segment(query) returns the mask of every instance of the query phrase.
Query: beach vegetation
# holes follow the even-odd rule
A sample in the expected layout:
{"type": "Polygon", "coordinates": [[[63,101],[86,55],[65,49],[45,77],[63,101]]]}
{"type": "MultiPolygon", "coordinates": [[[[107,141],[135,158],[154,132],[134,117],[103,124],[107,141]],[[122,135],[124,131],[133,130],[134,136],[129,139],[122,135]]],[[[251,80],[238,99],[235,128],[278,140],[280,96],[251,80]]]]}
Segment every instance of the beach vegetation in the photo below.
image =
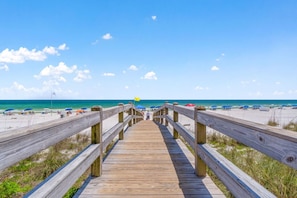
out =
{"type": "Polygon", "coordinates": [[[284,129],[293,131],[297,132],[297,122],[294,122],[292,121],[290,122],[283,127],[284,129]]]}
{"type": "MultiPolygon", "coordinates": [[[[243,171],[249,175],[253,178],[259,183],[271,192],[278,197],[288,198],[293,197],[297,197],[297,170],[296,170],[269,157],[255,150],[240,143],[229,137],[217,132],[218,133],[212,133],[208,138],[208,143],[212,145],[217,151],[234,164],[243,171]]],[[[215,182],[218,186],[224,192],[227,197],[233,197],[210,170],[208,170],[208,174],[215,182]]]]}
{"type": "MultiPolygon", "coordinates": [[[[85,148],[90,142],[90,137],[85,134],[78,134],[73,137],[68,138],[50,147],[49,148],[29,157],[6,169],[0,173],[0,197],[22,197],[40,183],[62,166],[69,160],[74,156],[85,148]]],[[[72,197],[79,188],[83,182],[88,176],[91,170],[87,170],[85,174],[82,176],[66,194],[65,197],[72,197]]]]}

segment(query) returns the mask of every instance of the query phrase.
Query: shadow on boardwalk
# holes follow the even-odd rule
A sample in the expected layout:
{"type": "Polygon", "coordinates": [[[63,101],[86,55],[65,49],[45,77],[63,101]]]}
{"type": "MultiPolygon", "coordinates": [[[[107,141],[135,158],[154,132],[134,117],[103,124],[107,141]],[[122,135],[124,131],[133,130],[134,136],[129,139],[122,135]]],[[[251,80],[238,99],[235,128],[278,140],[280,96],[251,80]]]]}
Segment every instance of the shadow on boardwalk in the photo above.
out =
{"type": "Polygon", "coordinates": [[[178,177],[179,187],[182,191],[185,198],[190,198],[199,196],[200,197],[214,197],[207,188],[212,188],[209,185],[214,185],[209,183],[208,186],[205,186],[205,181],[210,180],[209,178],[196,176],[194,166],[195,160],[192,154],[180,139],[173,139],[173,136],[166,126],[156,123],[159,127],[171,159],[174,166],[177,177],[178,177]]]}
{"type": "Polygon", "coordinates": [[[124,140],[118,141],[116,145],[109,154],[103,164],[103,172],[102,176],[95,178],[91,178],[77,196],[85,198],[103,197],[126,198],[131,197],[136,198],[173,198],[179,198],[184,197],[188,198],[195,197],[225,197],[222,193],[213,183],[209,177],[202,178],[196,177],[193,166],[194,157],[182,142],[178,139],[173,139],[172,134],[165,126],[159,125],[150,120],[145,120],[133,126],[126,131],[124,140]]]}

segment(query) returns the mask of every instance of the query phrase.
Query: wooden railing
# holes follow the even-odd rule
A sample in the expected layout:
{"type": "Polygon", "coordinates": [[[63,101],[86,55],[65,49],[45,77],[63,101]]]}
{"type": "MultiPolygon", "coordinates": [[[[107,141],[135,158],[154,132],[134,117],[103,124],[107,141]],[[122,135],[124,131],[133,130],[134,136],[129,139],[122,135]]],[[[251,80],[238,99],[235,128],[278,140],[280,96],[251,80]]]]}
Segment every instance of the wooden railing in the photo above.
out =
{"type": "Polygon", "coordinates": [[[37,186],[24,197],[62,197],[76,181],[87,169],[91,167],[91,176],[100,176],[102,171],[102,162],[103,152],[118,134],[120,140],[124,138],[124,129],[134,124],[143,119],[142,113],[134,108],[135,107],[131,104],[124,105],[119,103],[119,106],[103,109],[100,107],[93,107],[91,112],[80,115],[67,117],[48,122],[8,131],[0,133],[0,171],[8,167],[65,139],[80,132],[85,129],[91,127],[91,144],[88,146],[81,152],[43,182],[37,186]],[[102,128],[103,121],[111,117],[118,114],[118,123],[108,130],[103,135],[102,128]]]}
{"type": "Polygon", "coordinates": [[[174,138],[181,136],[188,143],[195,153],[195,169],[198,176],[206,176],[206,167],[208,166],[224,184],[235,197],[276,197],[273,194],[220,154],[206,142],[206,127],[209,127],[230,137],[250,147],[255,149],[268,156],[297,170],[297,133],[287,130],[277,129],[272,127],[218,114],[213,112],[205,111],[204,107],[189,108],[176,104],[171,104],[165,103],[162,107],[154,112],[154,121],[167,125],[172,125],[174,138]],[[183,115],[193,120],[195,124],[194,134],[187,130],[182,124],[178,122],[179,114],[183,115]],[[168,114],[168,110],[173,110],[172,117],[168,114]]]}

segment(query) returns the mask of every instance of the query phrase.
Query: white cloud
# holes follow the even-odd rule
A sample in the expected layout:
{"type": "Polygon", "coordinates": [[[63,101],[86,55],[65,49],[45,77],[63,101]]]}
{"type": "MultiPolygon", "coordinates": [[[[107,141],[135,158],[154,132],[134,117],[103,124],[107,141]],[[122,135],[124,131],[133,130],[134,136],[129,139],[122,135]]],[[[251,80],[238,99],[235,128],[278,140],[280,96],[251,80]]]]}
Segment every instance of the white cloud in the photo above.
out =
{"type": "Polygon", "coordinates": [[[47,54],[54,55],[58,54],[58,52],[54,47],[50,46],[51,47],[46,46],[43,50],[44,53],[47,54]]]}
{"type": "Polygon", "coordinates": [[[220,68],[216,66],[212,66],[211,69],[213,71],[218,71],[219,69],[220,68]]]}
{"type": "MultiPolygon", "coordinates": [[[[26,48],[22,47],[21,47],[17,50],[9,49],[7,48],[0,53],[0,63],[24,63],[24,62],[29,60],[34,61],[42,61],[46,59],[47,57],[47,55],[59,55],[58,51],[60,47],[60,45],[58,49],[54,47],[50,46],[46,46],[43,50],[39,50],[39,51],[35,49],[30,50],[26,48]]],[[[61,50],[63,47],[66,48],[66,44],[62,44],[61,47],[62,45],[61,50]]]]}
{"type": "Polygon", "coordinates": [[[200,91],[204,90],[208,90],[210,88],[206,87],[197,86],[196,85],[195,90],[200,91]]]}
{"type": "Polygon", "coordinates": [[[152,71],[147,73],[143,76],[145,77],[142,77],[142,79],[153,80],[157,80],[157,77],[155,72],[152,71]]]}
{"type": "Polygon", "coordinates": [[[40,90],[36,88],[27,88],[23,85],[17,82],[13,82],[12,89],[19,91],[28,92],[40,92],[40,90]]]}
{"type": "Polygon", "coordinates": [[[0,70],[8,71],[9,69],[10,68],[6,65],[2,65],[4,66],[0,66],[0,70]]]}
{"type": "Polygon", "coordinates": [[[70,48],[68,47],[67,47],[65,43],[63,44],[62,44],[57,48],[60,50],[68,50],[70,48]]]}
{"type": "Polygon", "coordinates": [[[76,78],[75,76],[74,81],[79,82],[80,82],[86,79],[91,79],[90,71],[88,70],[79,70],[77,71],[76,72],[76,78]]]}
{"type": "Polygon", "coordinates": [[[129,85],[128,87],[127,85],[123,88],[128,89],[129,89],[129,85]]]}
{"type": "Polygon", "coordinates": [[[137,71],[138,70],[137,66],[133,65],[131,65],[128,69],[133,71],[137,71]]]}
{"type": "Polygon", "coordinates": [[[154,22],[157,18],[157,16],[152,16],[153,17],[151,17],[153,21],[154,19],[154,22]]]}
{"type": "Polygon", "coordinates": [[[65,73],[73,73],[77,68],[77,66],[75,65],[71,66],[73,67],[69,67],[63,62],[61,62],[57,65],[59,66],[54,66],[50,65],[46,67],[42,70],[41,71],[38,76],[42,77],[43,76],[59,76],[65,73]]]}
{"type": "Polygon", "coordinates": [[[281,83],[277,81],[278,82],[275,82],[276,85],[280,85],[281,83]]]}
{"type": "Polygon", "coordinates": [[[107,33],[101,37],[103,38],[101,39],[108,40],[112,39],[112,37],[110,33],[107,33]]]}
{"type": "Polygon", "coordinates": [[[103,76],[105,76],[112,77],[116,75],[113,73],[104,73],[103,76]]]}

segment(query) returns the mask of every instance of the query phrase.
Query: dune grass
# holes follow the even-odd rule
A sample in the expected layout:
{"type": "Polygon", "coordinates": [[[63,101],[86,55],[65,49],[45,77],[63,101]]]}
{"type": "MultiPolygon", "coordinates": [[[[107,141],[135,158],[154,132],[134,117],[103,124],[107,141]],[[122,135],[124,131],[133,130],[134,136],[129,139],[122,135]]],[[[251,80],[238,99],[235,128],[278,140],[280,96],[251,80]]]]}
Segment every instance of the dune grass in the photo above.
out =
{"type": "MultiPolygon", "coordinates": [[[[21,197],[31,190],[38,184],[44,180],[55,171],[63,165],[70,159],[75,155],[85,148],[90,142],[89,136],[82,134],[78,134],[73,137],[64,140],[51,147],[32,156],[6,169],[0,173],[0,198],[19,197],[21,197]]],[[[79,187],[82,182],[88,175],[86,172],[79,180],[68,192],[64,197],[72,197],[79,187]]]]}
{"type": "MultiPolygon", "coordinates": [[[[220,153],[234,164],[253,178],[271,192],[278,197],[286,198],[297,197],[297,170],[287,166],[269,157],[226,136],[219,133],[214,133],[208,137],[208,142],[220,153]]],[[[297,131],[297,123],[290,123],[283,128],[291,130],[297,131]]],[[[233,197],[218,181],[217,185],[222,187],[221,189],[227,197],[233,197]]],[[[217,179],[210,170],[209,175],[216,181],[217,179]]]]}

